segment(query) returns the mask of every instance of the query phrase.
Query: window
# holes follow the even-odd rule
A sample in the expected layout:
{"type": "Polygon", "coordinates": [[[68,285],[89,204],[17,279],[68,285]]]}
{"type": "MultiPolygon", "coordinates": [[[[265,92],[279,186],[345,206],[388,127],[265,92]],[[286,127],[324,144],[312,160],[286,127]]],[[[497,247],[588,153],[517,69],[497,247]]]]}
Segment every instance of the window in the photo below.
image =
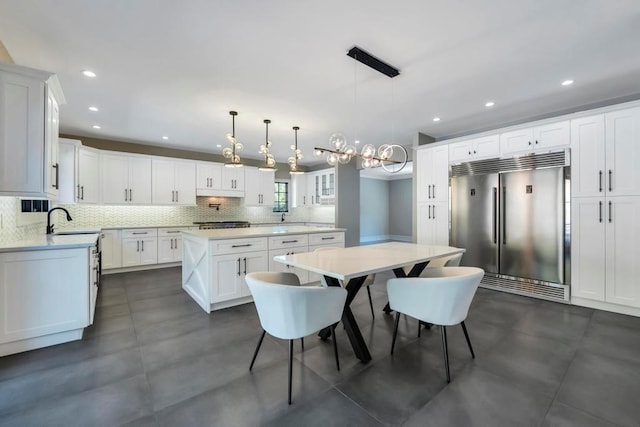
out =
{"type": "Polygon", "coordinates": [[[275,182],[274,187],[274,203],[273,212],[288,212],[288,182],[275,182]]]}

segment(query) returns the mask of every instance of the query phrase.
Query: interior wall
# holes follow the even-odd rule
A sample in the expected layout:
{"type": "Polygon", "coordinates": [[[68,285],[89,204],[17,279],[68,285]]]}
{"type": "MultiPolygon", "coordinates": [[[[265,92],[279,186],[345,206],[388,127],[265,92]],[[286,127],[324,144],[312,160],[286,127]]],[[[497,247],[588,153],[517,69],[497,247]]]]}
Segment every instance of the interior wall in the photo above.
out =
{"type": "Polygon", "coordinates": [[[392,239],[411,241],[412,235],[412,217],[413,195],[413,182],[411,178],[408,179],[394,180],[389,181],[389,233],[392,239]]]}
{"type": "Polygon", "coordinates": [[[359,171],[356,167],[356,162],[351,162],[347,164],[339,164],[335,166],[336,176],[336,187],[335,226],[339,228],[345,228],[345,247],[357,246],[360,245],[360,175],[359,171]]]}
{"type": "Polygon", "coordinates": [[[389,239],[390,229],[389,230],[390,216],[390,181],[378,179],[364,178],[360,178],[360,241],[363,243],[389,239]]]}

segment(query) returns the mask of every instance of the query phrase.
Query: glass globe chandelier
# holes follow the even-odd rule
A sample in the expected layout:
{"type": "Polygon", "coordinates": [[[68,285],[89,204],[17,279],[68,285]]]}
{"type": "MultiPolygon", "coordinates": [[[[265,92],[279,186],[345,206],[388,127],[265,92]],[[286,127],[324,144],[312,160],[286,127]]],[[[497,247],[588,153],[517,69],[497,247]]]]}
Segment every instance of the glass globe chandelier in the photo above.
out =
{"type": "Polygon", "coordinates": [[[243,144],[237,141],[235,135],[235,117],[239,114],[235,111],[230,111],[229,113],[232,117],[232,133],[229,133],[226,135],[228,140],[231,144],[231,147],[225,147],[222,151],[223,156],[230,161],[224,165],[227,167],[242,167],[243,165],[241,162],[240,157],[237,153],[243,150],[243,144]]]}
{"type": "Polygon", "coordinates": [[[270,152],[271,142],[269,139],[268,128],[270,121],[269,119],[265,119],[264,121],[266,128],[266,133],[265,144],[260,145],[259,152],[264,155],[264,165],[258,168],[261,171],[267,171],[267,172],[276,170],[276,162],[274,156],[270,152]]]}
{"type": "Polygon", "coordinates": [[[304,171],[299,170],[298,164],[298,160],[301,160],[303,157],[302,153],[300,149],[298,149],[297,134],[299,127],[294,125],[293,129],[295,133],[295,141],[294,145],[291,145],[291,149],[294,151],[294,155],[288,158],[288,162],[290,166],[290,174],[304,174],[304,171]]]}

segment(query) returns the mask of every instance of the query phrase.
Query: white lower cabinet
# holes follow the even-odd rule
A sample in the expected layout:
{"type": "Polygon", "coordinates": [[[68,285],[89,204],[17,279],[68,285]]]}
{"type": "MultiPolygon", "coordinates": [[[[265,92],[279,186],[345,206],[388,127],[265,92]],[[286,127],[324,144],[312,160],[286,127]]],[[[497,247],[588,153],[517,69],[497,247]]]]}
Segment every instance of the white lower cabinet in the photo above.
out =
{"type": "Polygon", "coordinates": [[[181,235],[182,231],[188,231],[188,227],[182,228],[158,229],[158,263],[168,263],[181,261],[182,257],[182,239],[181,235]]]}
{"type": "Polygon", "coordinates": [[[449,246],[449,225],[448,202],[433,202],[431,203],[420,203],[417,207],[417,244],[449,246]]]}
{"type": "Polygon", "coordinates": [[[308,235],[291,235],[272,237],[269,238],[269,271],[295,273],[298,277],[301,284],[307,283],[309,272],[306,270],[277,262],[272,259],[276,256],[285,255],[289,255],[308,252],[308,235]]]}
{"type": "Polygon", "coordinates": [[[267,251],[257,251],[253,252],[245,252],[223,255],[216,255],[212,257],[212,276],[211,301],[212,306],[213,304],[250,296],[250,292],[245,282],[245,278],[248,273],[268,270],[267,251]]]}
{"type": "Polygon", "coordinates": [[[82,338],[82,329],[89,325],[92,317],[91,270],[91,247],[78,248],[12,252],[0,253],[0,342],[0,356],[52,345],[82,338]]]}
{"type": "Polygon", "coordinates": [[[158,260],[158,253],[157,230],[155,229],[141,229],[123,230],[122,237],[122,267],[128,267],[142,265],[157,264],[158,260]]]}
{"type": "Polygon", "coordinates": [[[122,267],[122,247],[121,230],[115,229],[108,230],[102,230],[101,241],[102,263],[102,270],[118,268],[122,267]]]}
{"type": "Polygon", "coordinates": [[[640,196],[621,196],[605,198],[573,198],[572,203],[572,299],[580,298],[628,307],[640,308],[640,283],[637,279],[640,275],[640,196]]]}

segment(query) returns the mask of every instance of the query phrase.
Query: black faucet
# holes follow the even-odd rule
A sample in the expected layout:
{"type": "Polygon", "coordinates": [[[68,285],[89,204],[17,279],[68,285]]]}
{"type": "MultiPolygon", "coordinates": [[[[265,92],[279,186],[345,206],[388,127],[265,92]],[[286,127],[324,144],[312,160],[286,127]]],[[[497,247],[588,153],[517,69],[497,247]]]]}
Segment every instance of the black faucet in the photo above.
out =
{"type": "Polygon", "coordinates": [[[285,213],[282,213],[281,220],[281,222],[284,222],[285,220],[285,213]]]}
{"type": "Polygon", "coordinates": [[[51,224],[51,213],[56,210],[61,210],[65,212],[67,221],[72,221],[72,219],[69,213],[65,208],[59,207],[55,207],[50,210],[49,211],[47,217],[47,225],[46,234],[53,234],[54,230],[54,225],[56,224],[51,224]]]}

